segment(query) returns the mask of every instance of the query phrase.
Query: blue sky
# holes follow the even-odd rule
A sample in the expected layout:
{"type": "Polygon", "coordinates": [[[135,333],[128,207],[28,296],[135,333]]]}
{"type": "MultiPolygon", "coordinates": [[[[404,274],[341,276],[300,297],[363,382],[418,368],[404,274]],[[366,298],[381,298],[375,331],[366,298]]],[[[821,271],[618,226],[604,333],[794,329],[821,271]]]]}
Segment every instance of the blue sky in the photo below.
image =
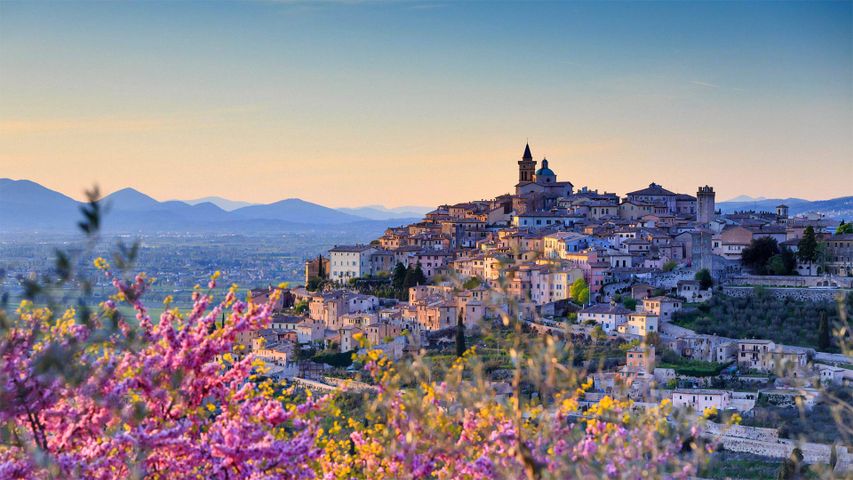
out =
{"type": "Polygon", "coordinates": [[[32,179],[76,196],[95,180],[108,191],[131,185],[162,199],[217,195],[256,202],[297,196],[329,205],[438,203],[493,196],[510,190],[516,178],[516,161],[528,137],[537,160],[546,154],[560,179],[621,194],[656,181],[672,189],[694,194],[697,185],[713,184],[723,199],[744,193],[761,196],[823,198],[853,194],[853,10],[850,2],[498,2],[270,2],[0,3],[0,176],[32,179]]]}

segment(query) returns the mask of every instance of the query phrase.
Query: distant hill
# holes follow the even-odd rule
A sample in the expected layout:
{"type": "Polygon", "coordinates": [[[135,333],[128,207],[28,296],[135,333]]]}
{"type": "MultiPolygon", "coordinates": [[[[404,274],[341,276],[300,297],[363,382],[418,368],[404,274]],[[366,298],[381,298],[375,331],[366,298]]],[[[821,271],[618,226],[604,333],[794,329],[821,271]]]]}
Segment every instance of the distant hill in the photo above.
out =
{"type": "Polygon", "coordinates": [[[197,199],[189,200],[184,200],[184,202],[193,205],[204,203],[211,203],[226,211],[232,211],[244,207],[253,205],[255,204],[249,202],[232,200],[217,196],[210,196],[197,199]]]}
{"type": "Polygon", "coordinates": [[[408,206],[392,208],[387,208],[380,205],[369,205],[367,206],[352,208],[339,208],[336,210],[349,214],[377,220],[409,218],[421,218],[426,213],[435,209],[431,207],[408,206]]]}
{"type": "Polygon", "coordinates": [[[758,211],[763,210],[770,211],[774,211],[779,204],[784,204],[792,208],[804,203],[809,203],[809,200],[794,198],[778,199],[769,199],[765,198],[760,200],[756,199],[739,201],[733,201],[719,202],[715,205],[724,213],[728,213],[736,211],[749,210],[754,210],[758,211]]]}
{"type": "Polygon", "coordinates": [[[0,178],[0,232],[5,231],[18,230],[22,226],[31,231],[38,231],[51,230],[60,225],[65,225],[67,229],[73,228],[79,218],[79,203],[70,197],[49,189],[29,180],[13,180],[0,178]]]}
{"type": "Polygon", "coordinates": [[[131,211],[143,210],[157,207],[159,202],[153,198],[138,191],[132,188],[124,188],[105,196],[103,200],[105,205],[108,205],[116,210],[131,211]]]}
{"type": "Polygon", "coordinates": [[[321,224],[334,224],[363,221],[367,218],[349,214],[299,199],[293,198],[265,205],[254,205],[241,208],[231,212],[235,217],[247,219],[272,219],[290,222],[321,224]]]}
{"type": "Polygon", "coordinates": [[[822,214],[829,218],[836,219],[853,218],[853,195],[826,200],[812,201],[798,198],[768,199],[717,203],[716,207],[724,213],[731,213],[737,211],[751,210],[760,211],[774,211],[778,205],[783,204],[788,206],[790,216],[808,213],[817,213],[822,214]]]}
{"type": "MultiPolygon", "coordinates": [[[[110,233],[202,233],[259,233],[322,231],[351,232],[371,232],[379,235],[386,227],[412,221],[418,218],[373,219],[347,213],[299,199],[288,199],[266,205],[247,205],[228,212],[210,201],[193,204],[174,200],[162,202],[132,188],[126,188],[107,195],[103,201],[105,208],[104,231],[110,233]]],[[[76,231],[76,225],[80,218],[80,202],[28,180],[0,179],[0,233],[23,232],[45,232],[68,233],[76,231]]]]}
{"type": "Polygon", "coordinates": [[[752,202],[766,200],[768,199],[765,197],[753,197],[746,195],[740,195],[736,197],[725,201],[720,203],[744,202],[752,202]]]}

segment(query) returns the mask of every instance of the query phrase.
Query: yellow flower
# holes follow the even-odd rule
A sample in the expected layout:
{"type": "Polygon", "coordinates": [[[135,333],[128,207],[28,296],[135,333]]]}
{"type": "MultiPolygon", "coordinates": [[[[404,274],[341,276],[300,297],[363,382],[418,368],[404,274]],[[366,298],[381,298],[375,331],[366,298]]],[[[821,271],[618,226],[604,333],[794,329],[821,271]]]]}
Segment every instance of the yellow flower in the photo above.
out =
{"type": "Polygon", "coordinates": [[[22,313],[30,311],[33,307],[33,302],[25,299],[21,301],[19,305],[18,314],[22,314],[22,313]]]}
{"type": "Polygon", "coordinates": [[[561,408],[562,412],[567,413],[577,411],[579,406],[577,400],[573,398],[564,399],[561,404],[561,408]]]}
{"type": "Polygon", "coordinates": [[[718,411],[716,407],[711,406],[704,409],[703,414],[704,418],[710,418],[718,413],[718,411]]]}
{"type": "Polygon", "coordinates": [[[103,258],[101,257],[97,257],[93,262],[94,266],[98,269],[102,271],[107,271],[110,267],[109,263],[103,258]]]}

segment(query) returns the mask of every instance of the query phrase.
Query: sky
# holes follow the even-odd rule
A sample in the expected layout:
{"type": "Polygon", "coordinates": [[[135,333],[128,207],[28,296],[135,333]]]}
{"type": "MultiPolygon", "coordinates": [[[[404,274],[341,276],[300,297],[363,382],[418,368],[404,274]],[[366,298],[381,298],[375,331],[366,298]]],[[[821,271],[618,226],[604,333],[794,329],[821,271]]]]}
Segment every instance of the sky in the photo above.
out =
{"type": "Polygon", "coordinates": [[[719,201],[739,195],[819,199],[853,195],[853,2],[489,2],[271,1],[245,2],[1,2],[0,7],[0,177],[30,179],[79,199],[94,182],[107,192],[130,186],[161,200],[218,196],[261,203],[296,197],[334,207],[366,205],[431,205],[491,197],[511,191],[518,178],[517,163],[527,140],[537,161],[546,155],[559,180],[621,194],[656,182],[674,191],[695,194],[698,185],[713,185],[719,201]]]}

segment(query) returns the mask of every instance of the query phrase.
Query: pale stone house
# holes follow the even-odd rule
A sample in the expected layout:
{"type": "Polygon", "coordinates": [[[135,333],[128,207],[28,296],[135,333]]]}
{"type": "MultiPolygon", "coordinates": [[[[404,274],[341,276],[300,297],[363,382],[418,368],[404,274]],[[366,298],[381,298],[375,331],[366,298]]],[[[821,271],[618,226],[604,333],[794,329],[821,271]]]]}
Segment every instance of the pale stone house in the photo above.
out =
{"type": "Polygon", "coordinates": [[[582,323],[589,321],[593,321],[601,326],[606,333],[612,333],[620,326],[628,321],[628,315],[634,312],[620,305],[610,304],[597,304],[586,308],[578,312],[578,321],[582,323]]]}
{"type": "Polygon", "coordinates": [[[643,310],[658,316],[664,321],[668,321],[672,319],[672,314],[682,309],[682,303],[680,300],[666,296],[660,296],[643,299],[643,310]]]}
{"type": "Polygon", "coordinates": [[[643,337],[651,333],[659,332],[659,316],[643,312],[629,313],[627,322],[617,327],[617,331],[624,334],[635,335],[643,337]]]}
{"type": "Polygon", "coordinates": [[[720,411],[728,408],[731,401],[732,394],[731,391],[711,389],[677,389],[672,391],[672,403],[675,408],[690,408],[700,415],[708,408],[714,408],[720,411]]]}
{"type": "Polygon", "coordinates": [[[340,245],[332,248],[329,252],[329,278],[335,282],[343,283],[353,278],[365,277],[371,275],[371,255],[377,250],[369,245],[340,245]]]}

